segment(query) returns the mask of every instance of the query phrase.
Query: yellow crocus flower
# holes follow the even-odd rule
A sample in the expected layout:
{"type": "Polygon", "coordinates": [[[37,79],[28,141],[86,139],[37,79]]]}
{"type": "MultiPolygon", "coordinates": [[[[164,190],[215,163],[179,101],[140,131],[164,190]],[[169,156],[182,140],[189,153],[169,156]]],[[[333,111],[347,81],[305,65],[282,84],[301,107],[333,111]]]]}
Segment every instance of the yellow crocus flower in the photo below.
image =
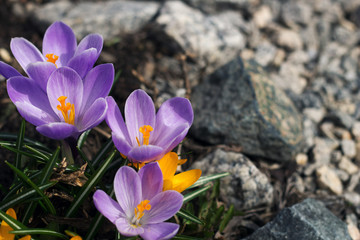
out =
{"type": "Polygon", "coordinates": [[[178,155],[174,152],[170,152],[166,154],[165,153],[164,157],[159,160],[158,161],[161,170],[163,174],[163,191],[170,190],[174,190],[180,193],[189,187],[193,184],[200,178],[201,174],[201,169],[195,169],[183,172],[175,175],[177,166],[182,164],[187,161],[183,159],[178,160],[178,155]]]}
{"type": "MultiPolygon", "coordinates": [[[[15,234],[8,233],[13,230],[13,229],[4,221],[1,222],[0,231],[0,240],[14,240],[15,236],[15,234]]],[[[15,210],[11,208],[9,208],[6,212],[6,214],[10,216],[15,219],[17,219],[15,210]]],[[[25,236],[19,239],[20,240],[30,240],[31,238],[30,234],[25,236]]]]}

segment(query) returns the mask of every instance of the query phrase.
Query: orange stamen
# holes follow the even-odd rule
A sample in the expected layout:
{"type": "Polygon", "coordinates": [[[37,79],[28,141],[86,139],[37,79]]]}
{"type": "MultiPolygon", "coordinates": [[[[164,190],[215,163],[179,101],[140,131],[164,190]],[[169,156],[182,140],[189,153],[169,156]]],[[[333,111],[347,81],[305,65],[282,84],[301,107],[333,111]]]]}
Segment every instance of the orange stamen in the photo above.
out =
{"type": "MultiPolygon", "coordinates": [[[[149,145],[150,132],[154,130],[153,129],[150,125],[145,125],[139,128],[140,133],[144,134],[143,135],[143,145],[149,145]]],[[[140,143],[137,137],[136,139],[140,147],[140,143]]]]}
{"type": "Polygon", "coordinates": [[[57,61],[59,57],[57,55],[53,54],[46,54],[45,56],[47,59],[48,57],[47,62],[51,62],[52,63],[57,67],[56,62],[57,61]]]}
{"type": "Polygon", "coordinates": [[[57,99],[60,103],[61,104],[57,106],[57,108],[62,114],[65,122],[70,124],[74,125],[75,117],[75,109],[74,104],[69,103],[65,104],[65,100],[68,98],[65,96],[61,96],[57,99]],[[68,111],[70,111],[69,115],[68,112],[68,111]]]}

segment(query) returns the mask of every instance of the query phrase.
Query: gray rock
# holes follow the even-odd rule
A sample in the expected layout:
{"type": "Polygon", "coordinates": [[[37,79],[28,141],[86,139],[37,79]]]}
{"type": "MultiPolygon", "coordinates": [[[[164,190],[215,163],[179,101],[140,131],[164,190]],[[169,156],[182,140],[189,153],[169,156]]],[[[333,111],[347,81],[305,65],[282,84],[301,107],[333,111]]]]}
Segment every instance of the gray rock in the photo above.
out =
{"type": "Polygon", "coordinates": [[[211,72],[216,68],[224,64],[239,54],[240,50],[244,48],[246,41],[238,26],[243,22],[242,16],[236,12],[226,12],[216,15],[207,16],[198,10],[191,8],[179,1],[167,1],[163,6],[158,16],[155,21],[158,24],[165,35],[175,40],[178,45],[185,52],[196,59],[201,67],[206,68],[206,72],[211,72]]]}
{"type": "Polygon", "coordinates": [[[346,156],[350,158],[354,158],[356,155],[356,145],[354,141],[350,139],[345,139],[341,141],[341,147],[344,154],[346,156]]]}
{"type": "Polygon", "coordinates": [[[260,64],[260,65],[265,66],[271,63],[275,57],[277,50],[277,48],[269,42],[267,41],[263,41],[262,43],[258,45],[256,50],[254,59],[260,64]]]}
{"type": "Polygon", "coordinates": [[[241,58],[238,57],[227,64],[220,68],[195,88],[192,94],[192,102],[194,109],[195,117],[191,132],[194,137],[211,144],[227,144],[240,145],[244,153],[261,156],[279,161],[288,161],[292,159],[302,146],[302,121],[300,116],[292,103],[282,91],[278,88],[268,79],[259,65],[254,62],[247,62],[245,67],[241,58]]]}
{"type": "Polygon", "coordinates": [[[158,11],[160,6],[159,3],[144,1],[116,1],[94,2],[81,2],[77,4],[61,1],[56,2],[51,2],[45,5],[41,5],[34,10],[33,18],[37,23],[41,23],[43,29],[49,26],[52,22],[60,20],[63,21],[73,29],[78,38],[82,38],[90,33],[98,33],[102,35],[106,41],[122,34],[135,33],[150,21],[158,11]]]}
{"type": "Polygon", "coordinates": [[[283,240],[287,239],[306,240],[351,240],[347,229],[347,225],[330,212],[324,205],[323,203],[313,199],[306,199],[306,200],[291,207],[283,209],[275,218],[275,219],[256,231],[250,236],[243,240],[283,240]]]}
{"type": "Polygon", "coordinates": [[[311,20],[312,14],[312,9],[308,4],[299,1],[295,2],[290,1],[282,5],[282,19],[287,26],[292,27],[296,26],[297,24],[304,25],[308,24],[311,20]]]}
{"type": "Polygon", "coordinates": [[[229,172],[230,176],[222,179],[220,193],[223,200],[228,204],[234,204],[235,208],[240,209],[247,209],[262,205],[271,205],[273,198],[273,188],[265,174],[259,171],[253,163],[246,157],[243,154],[231,152],[227,152],[217,149],[202,159],[195,162],[192,166],[192,168],[197,168],[202,170],[202,174],[206,175],[224,172],[229,172]]]}
{"type": "Polygon", "coordinates": [[[222,11],[231,10],[236,10],[245,8],[249,8],[249,6],[256,4],[257,0],[211,0],[213,1],[205,0],[182,0],[186,3],[194,8],[199,9],[199,10],[208,14],[214,14],[222,11]]]}
{"type": "Polygon", "coordinates": [[[331,155],[332,151],[336,149],[339,145],[339,142],[336,140],[328,138],[325,138],[315,137],[315,145],[313,149],[313,155],[314,159],[317,164],[326,164],[330,163],[331,155]]]}

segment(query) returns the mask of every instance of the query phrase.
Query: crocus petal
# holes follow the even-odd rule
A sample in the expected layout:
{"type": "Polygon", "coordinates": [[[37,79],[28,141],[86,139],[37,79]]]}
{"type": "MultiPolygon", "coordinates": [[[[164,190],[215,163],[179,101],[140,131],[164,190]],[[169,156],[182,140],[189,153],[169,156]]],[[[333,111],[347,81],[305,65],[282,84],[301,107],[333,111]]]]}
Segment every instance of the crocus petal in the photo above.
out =
{"type": "Polygon", "coordinates": [[[142,185],[142,189],[143,199],[151,199],[156,195],[162,191],[163,185],[163,180],[162,173],[158,164],[159,163],[153,162],[155,163],[150,163],[141,168],[138,173],[141,179],[142,185]]]}
{"type": "MultiPolygon", "coordinates": [[[[108,105],[108,109],[106,117],[106,121],[109,127],[110,127],[114,134],[118,135],[117,136],[116,138],[122,139],[127,142],[127,145],[130,146],[129,144],[131,143],[128,131],[121,113],[114,99],[111,96],[106,98],[108,105]]],[[[124,153],[118,148],[120,152],[124,153]]],[[[126,151],[130,151],[130,149],[126,151]]]]}
{"type": "MultiPolygon", "coordinates": [[[[170,152],[166,154],[165,154],[158,162],[159,165],[163,175],[164,181],[171,181],[175,174],[177,168],[178,162],[178,155],[174,152],[170,152]]],[[[166,189],[169,190],[171,189],[166,189]]]]}
{"type": "Polygon", "coordinates": [[[52,63],[48,62],[34,62],[36,63],[31,63],[27,66],[26,70],[28,75],[32,79],[40,86],[42,90],[46,92],[47,84],[49,78],[52,73],[56,70],[56,66],[52,63]]]}
{"type": "Polygon", "coordinates": [[[130,146],[128,141],[124,139],[122,135],[118,135],[117,133],[113,132],[112,133],[112,139],[116,148],[120,151],[119,152],[125,156],[128,156],[129,152],[132,150],[132,146],[130,146]]]}
{"type": "Polygon", "coordinates": [[[95,48],[91,48],[91,49],[86,50],[80,54],[74,57],[68,62],[67,66],[71,67],[73,69],[79,74],[81,78],[84,78],[89,71],[93,66],[95,63],[97,59],[97,51],[95,48]]]}
{"type": "Polygon", "coordinates": [[[66,138],[72,136],[78,132],[77,128],[73,125],[67,123],[61,122],[55,122],[51,123],[39,126],[35,129],[43,135],[50,138],[57,140],[65,139],[66,138]]]}
{"type": "Polygon", "coordinates": [[[27,40],[23,38],[14,38],[11,40],[10,47],[12,52],[14,56],[24,70],[26,70],[27,65],[33,62],[44,61],[45,61],[45,59],[41,53],[32,43],[27,40]]]}
{"type": "Polygon", "coordinates": [[[56,69],[50,77],[48,81],[47,89],[48,97],[51,106],[54,112],[58,115],[60,119],[64,120],[61,111],[57,109],[57,106],[60,105],[58,99],[61,95],[67,97],[66,103],[74,104],[75,108],[75,126],[77,123],[77,118],[79,115],[79,110],[81,106],[82,102],[83,90],[83,85],[82,80],[78,74],[73,70],[67,67],[63,67],[56,69]]]}
{"type": "Polygon", "coordinates": [[[90,70],[83,81],[84,88],[83,103],[83,108],[87,109],[96,99],[101,98],[105,98],[109,93],[113,83],[114,77],[114,68],[112,64],[103,64],[97,66],[90,70]]]}
{"type": "Polygon", "coordinates": [[[83,116],[81,118],[78,123],[78,127],[80,132],[82,132],[92,128],[96,126],[102,122],[105,118],[107,110],[107,103],[105,99],[106,98],[98,98],[87,110],[83,116]]]}
{"type": "Polygon", "coordinates": [[[93,199],[95,206],[101,214],[105,216],[108,219],[114,224],[115,224],[116,220],[120,218],[124,218],[125,214],[118,203],[115,201],[103,191],[102,190],[98,190],[93,194],[93,199]]]}
{"type": "Polygon", "coordinates": [[[55,121],[58,117],[54,113],[49,103],[47,96],[33,80],[23,77],[11,77],[7,82],[7,91],[9,96],[12,101],[17,106],[20,113],[26,120],[30,122],[36,126],[55,121]]]}
{"type": "Polygon", "coordinates": [[[103,46],[103,39],[101,35],[97,34],[89,34],[84,38],[82,39],[77,48],[75,52],[74,56],[76,56],[80,54],[86,50],[91,48],[95,48],[97,51],[97,58],[100,54],[103,46]]]}
{"type": "Polygon", "coordinates": [[[183,196],[179,193],[175,191],[170,190],[168,191],[162,192],[158,194],[153,198],[150,200],[151,208],[150,210],[146,212],[141,220],[141,223],[151,224],[154,223],[159,223],[164,221],[170,218],[176,214],[176,212],[178,212],[182,205],[183,201],[183,196]]]}
{"type": "MultiPolygon", "coordinates": [[[[8,232],[14,230],[4,221],[1,222],[0,233],[0,237],[5,240],[9,240],[14,239],[15,235],[8,232]]],[[[15,209],[9,208],[6,212],[6,214],[14,218],[15,219],[17,219],[16,214],[14,210],[15,209]]]]}
{"type": "Polygon", "coordinates": [[[1,61],[0,62],[0,75],[4,76],[6,79],[16,76],[22,76],[16,69],[9,65],[1,61]]]}
{"type": "Polygon", "coordinates": [[[164,240],[170,239],[175,236],[179,229],[179,225],[174,223],[165,222],[163,223],[151,224],[147,224],[144,228],[144,233],[140,235],[144,240],[155,240],[159,239],[164,240]]]}
{"type": "MultiPolygon", "coordinates": [[[[161,106],[156,116],[156,132],[154,133],[152,145],[153,144],[165,147],[163,143],[172,142],[174,141],[170,140],[175,138],[174,131],[175,128],[179,133],[189,129],[193,121],[193,112],[190,101],[184,98],[176,97],[165,101],[161,106]]],[[[182,139],[172,144],[175,146],[182,141],[182,139]]],[[[171,150],[173,148],[167,147],[171,150]]],[[[185,136],[187,132],[183,135],[185,136]]]]}
{"type": "Polygon", "coordinates": [[[119,169],[116,174],[114,181],[114,189],[117,200],[120,206],[124,211],[127,217],[129,218],[134,215],[134,210],[136,206],[140,203],[142,199],[141,184],[141,180],[139,176],[135,170],[129,167],[125,166],[119,169]]]}
{"type": "MultiPolygon", "coordinates": [[[[192,185],[200,178],[201,174],[201,170],[199,169],[191,169],[193,170],[186,171],[178,174],[173,177],[172,184],[172,190],[174,190],[180,193],[192,185]]],[[[164,189],[166,188],[162,189],[165,191],[171,189],[164,189]]]]}
{"type": "Polygon", "coordinates": [[[143,227],[136,227],[136,228],[131,226],[127,220],[123,218],[121,218],[117,220],[116,223],[115,223],[118,230],[122,235],[127,236],[134,236],[139,235],[143,233],[144,233],[144,231],[143,227]]]}
{"type": "MultiPolygon", "coordinates": [[[[134,90],[129,96],[126,101],[124,115],[125,113],[125,120],[132,144],[132,146],[137,146],[138,144],[136,140],[136,136],[139,140],[141,144],[142,141],[142,135],[139,131],[139,128],[145,125],[149,125],[155,129],[155,108],[152,100],[149,95],[147,95],[145,91],[141,90],[134,90]]],[[[152,135],[150,132],[150,144],[152,135]]]]}
{"type": "Polygon", "coordinates": [[[46,31],[44,35],[43,42],[43,50],[42,50],[44,57],[47,54],[56,54],[59,58],[56,63],[58,67],[65,66],[67,65],[69,60],[73,57],[77,46],[76,38],[74,33],[70,27],[63,23],[58,21],[53,23],[46,31]]]}
{"type": "Polygon", "coordinates": [[[160,147],[152,145],[142,145],[142,146],[131,149],[126,156],[132,161],[136,163],[137,162],[148,162],[159,159],[162,157],[163,149],[160,147]]]}
{"type": "Polygon", "coordinates": [[[160,140],[159,138],[158,140],[155,144],[162,147],[164,150],[164,152],[169,152],[183,140],[187,134],[190,127],[191,126],[186,123],[182,124],[184,125],[173,126],[175,127],[172,129],[168,129],[169,132],[165,132],[160,140]]]}

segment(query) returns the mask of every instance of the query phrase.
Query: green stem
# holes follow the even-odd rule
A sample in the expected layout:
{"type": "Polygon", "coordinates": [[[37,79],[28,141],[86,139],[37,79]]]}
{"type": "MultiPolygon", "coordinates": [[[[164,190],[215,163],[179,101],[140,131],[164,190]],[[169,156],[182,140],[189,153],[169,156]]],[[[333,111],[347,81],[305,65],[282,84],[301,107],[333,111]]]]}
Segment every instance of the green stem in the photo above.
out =
{"type": "Polygon", "coordinates": [[[65,157],[66,159],[66,163],[67,161],[68,165],[74,165],[74,160],[71,147],[70,146],[68,141],[64,140],[60,141],[62,142],[62,155],[63,159],[65,157]]]}

